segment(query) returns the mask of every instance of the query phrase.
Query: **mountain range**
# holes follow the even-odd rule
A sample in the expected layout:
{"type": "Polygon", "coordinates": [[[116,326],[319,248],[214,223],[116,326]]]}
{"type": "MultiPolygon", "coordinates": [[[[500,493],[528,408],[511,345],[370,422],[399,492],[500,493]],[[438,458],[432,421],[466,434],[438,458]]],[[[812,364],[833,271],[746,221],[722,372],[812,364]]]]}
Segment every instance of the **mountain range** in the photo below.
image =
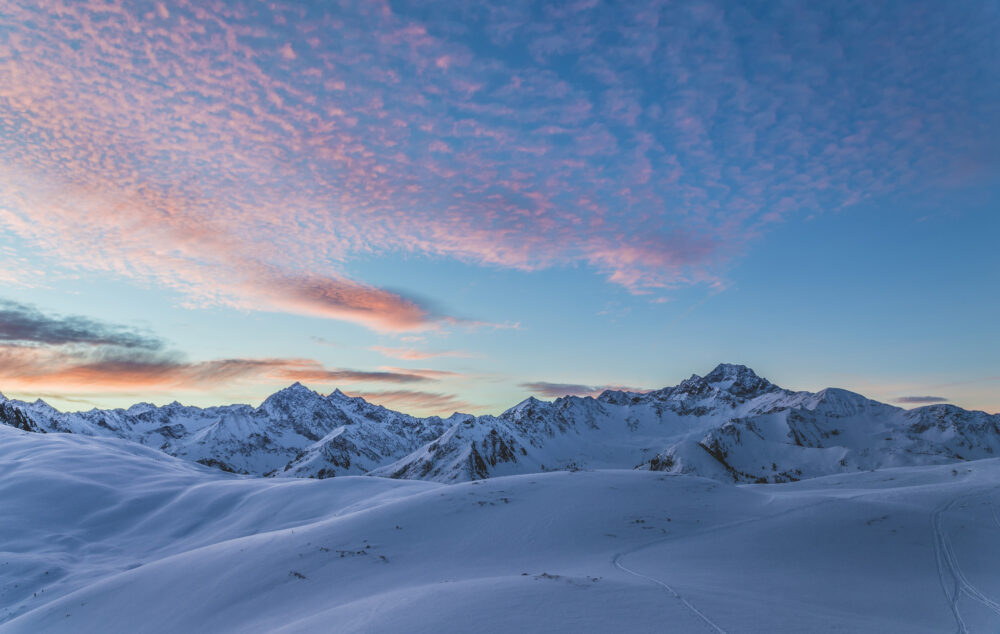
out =
{"type": "Polygon", "coordinates": [[[832,387],[815,393],[782,389],[743,365],[721,364],[704,376],[695,375],[675,386],[644,393],[609,390],[595,398],[568,396],[548,402],[531,397],[496,417],[455,413],[447,418],[409,416],[336,391],[325,397],[298,383],[269,396],[259,407],[240,405],[200,408],[173,403],[161,407],[144,402],[125,409],[61,412],[40,400],[30,403],[0,397],[0,422],[30,432],[123,438],[186,460],[232,472],[262,476],[323,478],[361,474],[451,483],[518,474],[587,469],[635,469],[699,475],[723,481],[773,483],[889,467],[941,464],[992,457],[1000,450],[1000,417],[943,403],[907,410],[832,387]]]}

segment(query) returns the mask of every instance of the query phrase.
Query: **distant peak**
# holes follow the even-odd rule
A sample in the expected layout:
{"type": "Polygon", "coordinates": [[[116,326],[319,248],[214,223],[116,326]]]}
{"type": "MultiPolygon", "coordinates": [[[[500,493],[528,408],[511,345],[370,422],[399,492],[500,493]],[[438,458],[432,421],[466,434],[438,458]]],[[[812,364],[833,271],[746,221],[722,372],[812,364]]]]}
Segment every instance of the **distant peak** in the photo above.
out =
{"type": "Polygon", "coordinates": [[[306,397],[311,395],[320,396],[316,393],[297,381],[295,383],[273,394],[266,399],[265,402],[283,402],[290,399],[306,397]]]}
{"type": "Polygon", "coordinates": [[[509,418],[514,417],[519,417],[528,412],[534,411],[539,405],[547,405],[548,403],[530,395],[529,397],[502,413],[501,417],[509,418]]]}
{"type": "Polygon", "coordinates": [[[337,388],[326,397],[327,400],[342,403],[344,402],[361,403],[369,404],[364,398],[359,396],[355,397],[349,396],[337,388]]]}
{"type": "Polygon", "coordinates": [[[297,381],[291,385],[277,392],[278,394],[287,393],[293,394],[296,393],[310,393],[313,391],[299,382],[297,381]]]}
{"type": "Polygon", "coordinates": [[[705,382],[719,389],[723,389],[735,394],[745,394],[772,389],[774,386],[767,380],[759,376],[750,368],[744,365],[737,364],[721,363],[714,368],[709,374],[704,377],[705,382]]]}
{"type": "Polygon", "coordinates": [[[544,402],[534,396],[529,396],[514,407],[514,409],[522,409],[526,407],[529,407],[544,403],[544,402]]]}
{"type": "Polygon", "coordinates": [[[815,394],[816,400],[835,401],[854,401],[858,402],[871,400],[866,397],[858,393],[842,388],[826,387],[815,394]]]}
{"type": "Polygon", "coordinates": [[[759,378],[753,370],[745,365],[725,363],[720,363],[707,375],[703,378],[709,382],[716,382],[732,378],[743,377],[750,377],[759,378]]]}

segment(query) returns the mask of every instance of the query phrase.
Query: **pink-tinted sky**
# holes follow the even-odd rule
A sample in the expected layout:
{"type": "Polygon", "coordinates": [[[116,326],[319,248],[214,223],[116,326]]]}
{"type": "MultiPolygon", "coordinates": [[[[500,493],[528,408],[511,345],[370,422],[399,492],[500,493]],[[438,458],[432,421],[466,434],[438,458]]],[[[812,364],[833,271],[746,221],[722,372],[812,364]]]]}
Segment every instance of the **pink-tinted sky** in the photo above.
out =
{"type": "Polygon", "coordinates": [[[710,314],[729,338],[739,331],[715,311],[731,300],[739,324],[761,320],[796,332],[832,312],[885,314],[874,330],[837,333],[836,354],[809,356],[815,371],[795,388],[838,379],[881,398],[938,397],[997,410],[997,345],[973,343],[992,332],[985,321],[960,326],[933,313],[863,303],[840,288],[879,261],[829,253],[809,265],[834,281],[835,297],[805,313],[759,315],[763,295],[745,292],[766,281],[816,303],[800,284],[761,271],[781,239],[849,244],[883,218],[880,261],[915,260],[896,285],[909,288],[944,265],[961,296],[988,296],[962,310],[996,314],[996,266],[979,240],[997,225],[984,211],[997,202],[999,72],[996,4],[881,3],[531,2],[40,2],[0,3],[0,299],[11,322],[80,323],[144,341],[53,339],[23,333],[0,339],[0,390],[18,394],[77,395],[106,405],[136,397],[257,400],[281,383],[299,379],[322,389],[341,385],[406,410],[497,409],[525,391],[589,393],[607,384],[650,387],[728,359],[795,375],[797,349],[775,341],[785,356],[683,336],[663,345],[663,329],[710,314]],[[934,371],[913,372],[920,355],[893,339],[892,321],[914,322],[952,356],[923,358],[934,371]],[[587,362],[567,361],[596,340],[620,343],[613,360],[597,346],[587,362]],[[633,338],[640,333],[666,347],[653,360],[633,338]],[[875,343],[900,362],[885,364],[858,351],[875,343]],[[949,383],[980,386],[941,395],[922,392],[949,383]]]}

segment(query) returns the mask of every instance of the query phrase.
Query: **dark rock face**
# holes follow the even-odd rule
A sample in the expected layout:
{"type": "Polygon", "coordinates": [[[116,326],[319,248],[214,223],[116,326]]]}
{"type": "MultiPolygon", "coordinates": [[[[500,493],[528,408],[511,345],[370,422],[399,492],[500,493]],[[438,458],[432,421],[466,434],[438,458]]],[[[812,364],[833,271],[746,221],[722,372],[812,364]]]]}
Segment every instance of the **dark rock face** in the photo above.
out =
{"type": "Polygon", "coordinates": [[[45,431],[24,412],[12,403],[8,401],[6,402],[0,402],[0,423],[6,424],[19,429],[30,432],[45,433],[45,431]]]}

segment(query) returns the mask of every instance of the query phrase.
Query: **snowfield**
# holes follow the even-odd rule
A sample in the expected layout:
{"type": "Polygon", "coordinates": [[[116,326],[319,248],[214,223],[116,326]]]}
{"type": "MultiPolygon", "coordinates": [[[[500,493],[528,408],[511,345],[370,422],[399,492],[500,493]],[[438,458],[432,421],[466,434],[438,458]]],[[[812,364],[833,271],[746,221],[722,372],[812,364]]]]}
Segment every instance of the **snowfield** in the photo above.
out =
{"type": "Polygon", "coordinates": [[[674,632],[996,632],[1000,620],[1000,459],[846,473],[783,484],[740,484],[662,471],[609,469],[521,474],[455,484],[352,476],[320,480],[240,476],[193,464],[126,440],[28,432],[0,424],[0,632],[674,632]]]}

